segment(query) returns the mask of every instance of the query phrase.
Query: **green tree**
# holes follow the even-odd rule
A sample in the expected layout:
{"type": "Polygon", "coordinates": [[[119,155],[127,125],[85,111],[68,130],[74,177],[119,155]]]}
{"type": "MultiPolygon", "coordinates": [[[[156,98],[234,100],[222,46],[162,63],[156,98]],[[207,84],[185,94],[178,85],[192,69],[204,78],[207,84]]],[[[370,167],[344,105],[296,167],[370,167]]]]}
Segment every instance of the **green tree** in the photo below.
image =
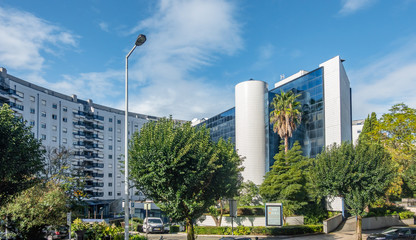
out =
{"type": "Polygon", "coordinates": [[[254,206],[262,204],[262,199],[260,195],[259,185],[258,187],[255,183],[249,180],[247,181],[242,183],[242,184],[239,190],[239,195],[237,199],[239,206],[254,206]]]}
{"type": "Polygon", "coordinates": [[[351,143],[344,142],[340,146],[336,145],[329,147],[316,157],[310,170],[313,183],[322,197],[327,196],[340,196],[345,198],[346,205],[349,207],[349,211],[357,216],[357,239],[362,239],[362,233],[361,222],[365,210],[370,204],[382,197],[389,186],[390,182],[394,176],[394,170],[391,166],[391,157],[381,144],[374,142],[361,141],[355,146],[351,143]]]}
{"type": "Polygon", "coordinates": [[[360,139],[364,138],[373,141],[380,141],[390,154],[393,160],[393,164],[398,173],[387,192],[387,201],[391,197],[397,199],[401,197],[412,197],[416,196],[416,179],[414,174],[415,170],[416,152],[416,109],[411,108],[402,103],[393,106],[389,111],[389,113],[383,114],[378,121],[374,113],[372,113],[371,117],[367,118],[361,134],[360,135],[360,139]],[[364,129],[367,121],[371,127],[369,131],[364,129]]]}
{"type": "Polygon", "coordinates": [[[270,114],[270,123],[273,124],[273,131],[279,135],[284,141],[285,148],[285,152],[287,152],[289,147],[289,137],[291,137],[297,126],[301,121],[301,117],[300,102],[296,100],[301,94],[295,95],[292,91],[286,92],[281,91],[280,95],[276,94],[271,103],[272,111],[270,114]]]}
{"type": "Polygon", "coordinates": [[[301,148],[298,142],[295,142],[292,148],[286,152],[283,151],[283,145],[280,146],[280,152],[274,156],[275,161],[270,171],[266,173],[265,179],[260,188],[260,193],[265,201],[279,201],[283,203],[283,213],[285,217],[292,215],[298,212],[301,208],[307,204],[308,198],[307,191],[305,187],[307,182],[306,179],[306,170],[308,163],[307,159],[304,155],[303,157],[301,148]]]}
{"type": "Polygon", "coordinates": [[[35,176],[43,170],[43,151],[41,148],[41,142],[34,138],[29,128],[21,117],[16,117],[7,104],[4,104],[0,109],[0,206],[1,206],[9,201],[13,195],[33,186],[40,179],[35,176]]]}
{"type": "Polygon", "coordinates": [[[7,225],[10,230],[15,232],[23,239],[43,239],[43,235],[42,231],[48,226],[56,226],[65,225],[67,208],[67,197],[64,191],[59,184],[49,181],[50,182],[36,184],[30,188],[23,191],[16,196],[12,201],[0,208],[0,216],[7,216],[7,225]]]}
{"type": "Polygon", "coordinates": [[[242,178],[240,172],[242,171],[241,160],[230,141],[220,140],[217,144],[211,141],[209,131],[205,127],[195,128],[188,123],[183,124],[170,119],[161,119],[156,122],[149,122],[144,125],[139,133],[135,133],[131,142],[129,151],[130,175],[135,183],[137,188],[142,190],[144,194],[154,200],[163,211],[175,221],[186,221],[188,239],[195,239],[193,224],[195,220],[205,212],[220,198],[229,198],[236,195],[242,178]]]}

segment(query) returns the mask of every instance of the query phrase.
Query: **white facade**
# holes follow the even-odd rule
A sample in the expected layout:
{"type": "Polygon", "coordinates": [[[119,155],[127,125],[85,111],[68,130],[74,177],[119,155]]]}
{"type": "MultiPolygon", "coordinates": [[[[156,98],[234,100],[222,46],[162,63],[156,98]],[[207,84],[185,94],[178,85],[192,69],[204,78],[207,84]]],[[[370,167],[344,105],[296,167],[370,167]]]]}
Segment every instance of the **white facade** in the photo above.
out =
{"type": "Polygon", "coordinates": [[[319,66],[324,68],[324,92],[325,114],[325,145],[340,144],[344,141],[351,141],[351,127],[352,123],[351,108],[351,98],[350,83],[343,66],[342,61],[339,56],[333,58],[319,65],[319,66]]]}
{"type": "Polygon", "coordinates": [[[250,180],[258,185],[263,182],[263,178],[266,172],[266,159],[268,159],[267,148],[267,132],[268,126],[266,123],[265,118],[268,114],[267,101],[268,86],[265,82],[261,81],[250,80],[237,84],[235,88],[235,120],[235,129],[236,149],[238,154],[244,157],[243,165],[248,171],[244,170],[242,174],[245,180],[250,180]]]}
{"type": "Polygon", "coordinates": [[[354,120],[352,123],[352,140],[354,144],[356,144],[360,134],[362,131],[364,124],[365,120],[363,119],[361,120],[354,120]]]}
{"type": "MultiPolygon", "coordinates": [[[[83,164],[84,172],[92,177],[86,189],[92,195],[91,200],[111,200],[124,198],[124,176],[120,170],[124,170],[123,158],[124,152],[124,111],[96,104],[89,100],[85,101],[78,98],[74,95],[70,97],[30,83],[7,74],[6,68],[0,68],[0,104],[5,102],[11,105],[12,109],[32,126],[32,131],[35,137],[42,140],[42,144],[46,147],[64,147],[75,153],[71,164],[76,168],[83,164]]],[[[130,136],[133,132],[140,130],[143,124],[151,120],[157,120],[157,117],[133,113],[129,113],[128,127],[130,136]]]]}

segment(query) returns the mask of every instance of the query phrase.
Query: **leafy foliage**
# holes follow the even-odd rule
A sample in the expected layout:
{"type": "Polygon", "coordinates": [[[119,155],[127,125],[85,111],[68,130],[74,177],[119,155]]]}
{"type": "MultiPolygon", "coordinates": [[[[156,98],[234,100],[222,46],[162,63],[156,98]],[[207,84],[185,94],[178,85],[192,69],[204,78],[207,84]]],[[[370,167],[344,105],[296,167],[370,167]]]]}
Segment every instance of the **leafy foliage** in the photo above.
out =
{"type": "Polygon", "coordinates": [[[67,202],[67,197],[60,185],[50,181],[50,182],[38,184],[18,194],[13,201],[0,208],[0,215],[7,217],[8,226],[13,231],[21,235],[22,239],[39,239],[42,235],[42,230],[49,226],[54,226],[65,225],[66,219],[66,212],[68,211],[67,202]]]}
{"type": "Polygon", "coordinates": [[[289,147],[289,143],[288,138],[291,137],[297,126],[301,122],[301,117],[300,102],[296,100],[301,94],[296,95],[291,91],[286,93],[282,91],[280,95],[276,94],[271,103],[271,106],[273,110],[270,114],[270,123],[273,124],[273,132],[278,133],[281,138],[284,139],[285,148],[285,152],[287,152],[289,147]]]}
{"type": "Polygon", "coordinates": [[[240,188],[239,191],[239,196],[237,197],[238,205],[241,206],[256,206],[262,204],[262,199],[260,195],[259,188],[256,184],[249,180],[247,181],[242,183],[240,188]]]}
{"type": "Polygon", "coordinates": [[[404,104],[400,103],[393,106],[389,111],[389,113],[383,114],[381,118],[377,120],[375,113],[371,113],[371,117],[367,118],[360,137],[361,140],[367,140],[380,142],[387,149],[391,156],[393,161],[392,163],[397,170],[398,173],[392,182],[386,194],[389,197],[397,199],[401,197],[412,197],[416,196],[416,169],[415,165],[416,157],[416,109],[411,108],[404,104]],[[369,124],[369,128],[365,126],[369,124]]]}
{"type": "Polygon", "coordinates": [[[341,196],[345,198],[346,205],[348,206],[351,213],[359,217],[357,223],[358,236],[361,236],[361,217],[365,214],[364,211],[370,204],[383,196],[391,181],[394,176],[394,170],[391,166],[391,157],[381,145],[373,142],[361,141],[355,146],[351,143],[344,142],[340,146],[336,145],[329,147],[316,157],[311,170],[311,174],[312,180],[321,196],[341,196]]]}
{"type": "Polygon", "coordinates": [[[36,178],[36,174],[40,173],[43,168],[43,160],[41,146],[41,142],[34,138],[30,130],[21,117],[16,117],[7,104],[4,104],[0,109],[0,206],[6,203],[13,195],[31,187],[38,182],[38,178],[36,178]]]}
{"type": "Polygon", "coordinates": [[[242,161],[235,151],[232,142],[221,140],[217,143],[211,142],[208,130],[204,127],[194,128],[188,123],[182,124],[169,119],[162,119],[157,122],[149,122],[144,125],[139,134],[135,134],[130,146],[130,176],[136,182],[136,187],[142,190],[145,195],[153,199],[164,212],[175,221],[187,220],[188,238],[194,239],[193,228],[193,221],[203,214],[214,202],[222,197],[227,198],[235,196],[241,183],[240,166],[242,161]]]}
{"type": "Polygon", "coordinates": [[[260,193],[265,201],[281,202],[284,204],[283,211],[284,216],[289,216],[294,214],[304,206],[308,201],[307,197],[305,168],[307,168],[307,158],[303,156],[301,148],[298,142],[295,142],[292,148],[286,152],[283,151],[283,145],[280,146],[280,151],[275,157],[275,162],[270,171],[266,173],[265,179],[260,188],[260,193]]]}

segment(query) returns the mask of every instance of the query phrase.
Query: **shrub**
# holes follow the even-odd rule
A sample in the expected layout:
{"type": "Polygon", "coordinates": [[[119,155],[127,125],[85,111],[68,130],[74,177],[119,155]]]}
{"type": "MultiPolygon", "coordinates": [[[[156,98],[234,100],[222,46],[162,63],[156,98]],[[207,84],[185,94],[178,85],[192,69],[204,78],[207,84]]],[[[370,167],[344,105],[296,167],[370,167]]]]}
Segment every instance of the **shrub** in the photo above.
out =
{"type": "Polygon", "coordinates": [[[401,212],[399,213],[400,219],[407,219],[414,218],[414,214],[415,215],[413,212],[409,211],[403,211],[405,212],[401,212]]]}
{"type": "Polygon", "coordinates": [[[179,232],[180,228],[180,226],[178,225],[171,225],[170,228],[170,233],[175,233],[179,232]]]}
{"type": "Polygon", "coordinates": [[[129,240],[146,240],[148,239],[144,236],[140,235],[130,235],[129,240]]]}
{"type": "MultiPolygon", "coordinates": [[[[322,225],[304,225],[300,226],[294,226],[272,227],[251,227],[237,226],[234,230],[234,235],[294,235],[310,233],[316,233],[324,231],[322,225]]],[[[197,226],[195,229],[196,234],[217,235],[231,235],[231,227],[205,227],[197,226]]]]}
{"type": "Polygon", "coordinates": [[[258,207],[254,208],[242,207],[237,209],[237,215],[242,216],[263,216],[265,215],[264,208],[260,208],[258,207]]]}

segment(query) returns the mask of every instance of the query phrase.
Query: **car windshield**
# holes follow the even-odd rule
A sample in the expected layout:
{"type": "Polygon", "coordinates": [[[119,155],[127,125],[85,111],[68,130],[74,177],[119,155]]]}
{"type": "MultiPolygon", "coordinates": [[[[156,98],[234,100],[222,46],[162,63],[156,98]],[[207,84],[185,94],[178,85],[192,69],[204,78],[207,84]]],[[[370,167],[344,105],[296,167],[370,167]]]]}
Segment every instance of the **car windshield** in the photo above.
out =
{"type": "Polygon", "coordinates": [[[161,219],[148,219],[148,222],[151,223],[160,223],[161,225],[161,222],[162,224],[161,219]]]}
{"type": "Polygon", "coordinates": [[[395,228],[389,228],[385,230],[381,233],[384,234],[388,234],[392,235],[393,234],[397,234],[399,231],[399,229],[395,228]]]}

